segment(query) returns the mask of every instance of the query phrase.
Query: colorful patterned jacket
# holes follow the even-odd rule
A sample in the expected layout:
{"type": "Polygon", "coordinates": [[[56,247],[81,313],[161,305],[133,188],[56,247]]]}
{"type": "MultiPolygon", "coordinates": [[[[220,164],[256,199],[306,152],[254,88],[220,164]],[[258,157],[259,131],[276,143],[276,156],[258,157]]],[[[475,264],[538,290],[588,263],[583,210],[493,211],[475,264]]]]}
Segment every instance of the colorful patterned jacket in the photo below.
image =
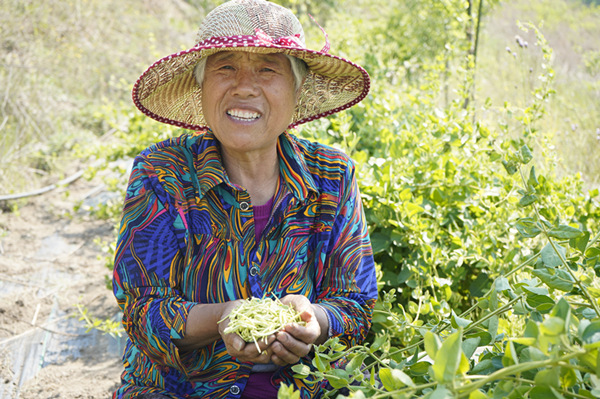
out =
{"type": "MultiPolygon", "coordinates": [[[[340,151],[284,133],[279,138],[277,149],[280,160],[280,177],[274,200],[272,213],[259,241],[255,241],[253,211],[248,192],[230,182],[222,166],[218,142],[210,131],[184,135],[157,144],[142,152],[135,160],[127,191],[116,251],[114,273],[114,292],[123,314],[123,324],[129,337],[123,359],[125,367],[121,386],[114,394],[114,398],[132,398],[141,393],[154,392],[177,398],[239,398],[246,384],[252,364],[239,362],[229,356],[222,340],[195,351],[180,352],[172,340],[183,338],[188,311],[197,303],[218,303],[242,298],[302,294],[325,309],[330,323],[330,336],[337,336],[349,347],[362,341],[370,328],[372,312],[377,295],[375,271],[371,247],[352,162],[340,151]]],[[[310,379],[295,379],[289,365],[276,371],[272,381],[295,385],[303,398],[320,397],[321,384],[310,379]]],[[[308,357],[300,361],[310,365],[308,357]]]]}

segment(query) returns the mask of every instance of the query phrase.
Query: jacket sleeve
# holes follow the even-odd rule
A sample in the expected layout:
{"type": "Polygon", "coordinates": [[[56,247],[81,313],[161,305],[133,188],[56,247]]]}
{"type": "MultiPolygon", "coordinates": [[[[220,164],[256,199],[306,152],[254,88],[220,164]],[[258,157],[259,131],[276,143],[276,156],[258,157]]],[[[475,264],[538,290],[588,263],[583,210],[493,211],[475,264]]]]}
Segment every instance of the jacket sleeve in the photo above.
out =
{"type": "Polygon", "coordinates": [[[324,264],[324,274],[318,295],[318,304],[325,309],[329,320],[329,336],[339,336],[341,341],[350,347],[364,340],[371,326],[371,321],[373,310],[377,296],[377,281],[371,245],[354,170],[352,164],[348,169],[341,186],[339,207],[334,222],[328,249],[328,254],[324,264]]]}
{"type": "Polygon", "coordinates": [[[119,306],[123,312],[123,325],[133,344],[145,355],[154,361],[170,367],[175,367],[186,373],[172,339],[183,338],[188,312],[195,303],[184,300],[178,288],[183,265],[183,257],[185,245],[185,220],[173,204],[159,180],[156,172],[148,160],[140,156],[136,158],[128,186],[117,242],[113,280],[113,289],[119,306]]]}

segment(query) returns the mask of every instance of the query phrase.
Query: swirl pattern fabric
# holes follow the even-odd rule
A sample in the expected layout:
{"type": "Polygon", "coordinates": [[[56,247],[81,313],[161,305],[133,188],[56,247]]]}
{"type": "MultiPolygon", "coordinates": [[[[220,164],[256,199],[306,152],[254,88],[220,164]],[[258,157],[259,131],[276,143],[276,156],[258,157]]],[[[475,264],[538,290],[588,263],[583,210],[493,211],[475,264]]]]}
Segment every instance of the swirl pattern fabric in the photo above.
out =
{"type": "MultiPolygon", "coordinates": [[[[240,207],[241,202],[251,203],[248,192],[229,181],[221,163],[219,145],[210,131],[177,137],[155,145],[142,152],[135,160],[126,196],[115,256],[114,293],[124,314],[123,323],[128,335],[121,385],[114,394],[114,398],[132,398],[143,393],[157,393],[176,398],[238,398],[245,386],[253,364],[239,362],[229,356],[221,339],[198,350],[180,353],[172,341],[183,337],[188,313],[196,303],[220,303],[241,298],[302,294],[326,310],[330,325],[329,336],[338,336],[348,347],[358,343],[367,335],[377,294],[376,281],[371,247],[352,162],[347,156],[337,150],[284,133],[280,136],[277,149],[280,161],[280,177],[274,200],[272,213],[259,240],[255,239],[252,207],[240,207]]],[[[273,375],[273,383],[293,384],[300,391],[302,399],[320,397],[321,383],[310,379],[294,379],[291,367],[282,367],[273,375]]],[[[311,366],[311,358],[305,357],[300,361],[311,366]]]]}

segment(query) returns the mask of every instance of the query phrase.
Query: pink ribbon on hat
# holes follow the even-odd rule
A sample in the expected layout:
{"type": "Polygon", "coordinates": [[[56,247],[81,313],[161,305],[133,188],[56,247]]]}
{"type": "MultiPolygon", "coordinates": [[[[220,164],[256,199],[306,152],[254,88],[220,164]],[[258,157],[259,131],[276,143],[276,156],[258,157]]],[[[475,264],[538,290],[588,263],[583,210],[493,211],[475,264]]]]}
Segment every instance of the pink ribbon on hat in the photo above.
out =
{"type": "MultiPolygon", "coordinates": [[[[259,28],[255,28],[257,38],[262,42],[268,45],[279,45],[289,47],[305,48],[303,44],[300,40],[300,34],[298,33],[292,36],[285,36],[274,39],[259,28]]],[[[321,30],[325,37],[325,44],[320,53],[328,53],[330,49],[330,45],[327,33],[325,31],[316,21],[310,14],[309,15],[321,30]]]]}
{"type": "Polygon", "coordinates": [[[323,53],[328,53],[330,49],[330,44],[327,33],[326,32],[323,27],[319,24],[311,14],[308,14],[309,16],[313,21],[320,29],[324,35],[325,37],[325,44],[323,48],[322,48],[320,52],[323,53]]]}
{"type": "Polygon", "coordinates": [[[282,46],[291,47],[304,48],[303,44],[300,40],[300,34],[296,34],[292,36],[286,36],[277,38],[273,38],[267,34],[259,28],[255,28],[256,36],[259,40],[267,45],[278,45],[282,46]]]}
{"type": "MultiPolygon", "coordinates": [[[[241,35],[226,37],[212,37],[204,40],[196,45],[196,47],[217,47],[232,47],[253,45],[280,46],[302,49],[306,48],[300,39],[301,35],[298,33],[294,35],[275,38],[271,37],[260,28],[256,28],[255,31],[256,35],[245,36],[241,35]]],[[[328,53],[330,49],[330,45],[327,33],[325,31],[310,14],[309,15],[321,30],[325,37],[325,44],[320,53],[328,53]]]]}

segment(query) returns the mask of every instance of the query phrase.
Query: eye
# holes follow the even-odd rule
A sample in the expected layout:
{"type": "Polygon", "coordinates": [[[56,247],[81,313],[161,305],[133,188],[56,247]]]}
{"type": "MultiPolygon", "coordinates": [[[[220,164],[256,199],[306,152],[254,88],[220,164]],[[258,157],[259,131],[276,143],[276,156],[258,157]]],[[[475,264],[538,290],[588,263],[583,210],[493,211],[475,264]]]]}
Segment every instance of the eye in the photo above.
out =
{"type": "Polygon", "coordinates": [[[229,65],[224,65],[218,68],[220,70],[234,70],[233,66],[229,65]]]}

